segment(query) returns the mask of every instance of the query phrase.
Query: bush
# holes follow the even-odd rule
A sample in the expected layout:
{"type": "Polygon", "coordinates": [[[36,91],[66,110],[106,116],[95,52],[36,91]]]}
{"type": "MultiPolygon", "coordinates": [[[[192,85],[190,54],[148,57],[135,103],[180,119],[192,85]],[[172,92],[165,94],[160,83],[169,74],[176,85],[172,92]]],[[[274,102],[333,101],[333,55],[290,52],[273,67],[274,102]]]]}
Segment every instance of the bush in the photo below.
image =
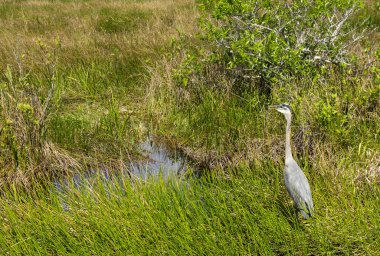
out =
{"type": "MultiPolygon", "coordinates": [[[[201,51],[202,64],[215,64],[235,82],[240,82],[240,84],[254,84],[260,87],[269,87],[274,83],[292,78],[305,76],[312,77],[317,74],[323,74],[332,69],[342,72],[355,66],[355,58],[351,56],[348,50],[353,44],[363,38],[366,32],[366,22],[364,18],[361,23],[355,22],[350,22],[351,19],[360,20],[355,16],[362,7],[359,1],[345,0],[334,0],[329,2],[314,0],[297,0],[293,1],[275,0],[260,0],[256,1],[248,0],[231,1],[227,0],[216,1],[212,0],[203,0],[202,6],[205,11],[201,23],[201,27],[204,32],[204,39],[209,47],[201,51]]],[[[181,78],[181,83],[188,80],[181,78]]],[[[189,72],[184,72],[185,77],[189,72]]]]}

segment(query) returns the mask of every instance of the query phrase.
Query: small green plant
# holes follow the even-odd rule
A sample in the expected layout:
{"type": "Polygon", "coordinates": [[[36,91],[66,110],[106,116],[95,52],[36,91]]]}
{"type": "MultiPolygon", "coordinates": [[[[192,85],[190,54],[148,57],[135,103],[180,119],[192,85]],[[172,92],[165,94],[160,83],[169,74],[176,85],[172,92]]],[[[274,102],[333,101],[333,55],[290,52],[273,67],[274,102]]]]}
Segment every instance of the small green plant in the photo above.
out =
{"type": "Polygon", "coordinates": [[[58,60],[58,52],[61,46],[61,42],[59,38],[55,38],[54,42],[54,46],[50,47],[45,44],[44,40],[38,39],[36,43],[41,54],[39,61],[42,71],[39,75],[33,74],[25,65],[24,60],[28,56],[15,54],[17,69],[9,64],[5,70],[0,89],[0,133],[1,157],[2,161],[0,167],[2,179],[0,186],[14,184],[28,187],[33,179],[39,179],[50,178],[58,173],[62,174],[72,171],[79,166],[75,159],[51,141],[48,136],[49,123],[52,115],[59,106],[59,101],[58,60]]]}
{"type": "Polygon", "coordinates": [[[317,104],[317,114],[316,119],[318,126],[323,128],[323,133],[331,133],[337,138],[341,141],[341,143],[348,139],[349,131],[349,127],[348,125],[350,117],[349,113],[344,113],[341,106],[337,100],[337,94],[333,94],[326,102],[321,100],[317,104]]]}
{"type": "Polygon", "coordinates": [[[53,77],[51,89],[47,97],[42,101],[36,93],[34,85],[29,84],[28,75],[16,76],[9,66],[5,75],[7,80],[1,88],[0,92],[1,106],[0,104],[2,129],[0,135],[2,147],[2,155],[10,165],[6,168],[26,170],[38,163],[43,162],[43,150],[46,132],[46,121],[48,117],[51,100],[55,89],[53,77]]]}

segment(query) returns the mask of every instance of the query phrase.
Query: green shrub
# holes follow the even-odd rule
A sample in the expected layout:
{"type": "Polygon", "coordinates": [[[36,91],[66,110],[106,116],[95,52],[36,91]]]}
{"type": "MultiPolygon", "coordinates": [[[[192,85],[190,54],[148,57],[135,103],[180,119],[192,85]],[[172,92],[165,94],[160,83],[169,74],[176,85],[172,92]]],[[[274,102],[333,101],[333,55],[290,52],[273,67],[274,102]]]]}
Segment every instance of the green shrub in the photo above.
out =
{"type": "MultiPolygon", "coordinates": [[[[361,39],[365,33],[366,18],[360,23],[349,22],[353,17],[357,20],[358,11],[362,8],[359,1],[345,0],[334,0],[329,2],[313,0],[278,1],[266,0],[255,1],[249,0],[232,1],[226,0],[219,1],[209,0],[204,0],[202,6],[205,11],[200,23],[203,31],[203,38],[208,44],[199,52],[202,65],[217,65],[217,69],[223,70],[235,83],[245,84],[254,84],[260,87],[270,87],[273,83],[286,80],[290,77],[312,77],[317,74],[325,74],[332,69],[343,72],[354,67],[355,59],[348,50],[350,46],[361,39]]],[[[188,68],[184,68],[184,72],[180,80],[186,85],[188,81],[188,68]]]]}

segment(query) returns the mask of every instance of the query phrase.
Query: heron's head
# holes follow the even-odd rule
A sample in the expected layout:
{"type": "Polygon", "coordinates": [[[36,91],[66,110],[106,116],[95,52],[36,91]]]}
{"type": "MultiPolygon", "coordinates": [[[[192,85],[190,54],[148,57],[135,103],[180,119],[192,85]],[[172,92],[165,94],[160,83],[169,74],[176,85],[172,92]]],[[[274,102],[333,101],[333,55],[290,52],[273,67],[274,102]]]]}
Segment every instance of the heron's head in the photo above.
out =
{"type": "Polygon", "coordinates": [[[278,105],[274,105],[270,107],[273,108],[277,110],[279,112],[285,115],[285,117],[290,117],[291,115],[291,109],[290,105],[289,105],[285,103],[278,105]]]}

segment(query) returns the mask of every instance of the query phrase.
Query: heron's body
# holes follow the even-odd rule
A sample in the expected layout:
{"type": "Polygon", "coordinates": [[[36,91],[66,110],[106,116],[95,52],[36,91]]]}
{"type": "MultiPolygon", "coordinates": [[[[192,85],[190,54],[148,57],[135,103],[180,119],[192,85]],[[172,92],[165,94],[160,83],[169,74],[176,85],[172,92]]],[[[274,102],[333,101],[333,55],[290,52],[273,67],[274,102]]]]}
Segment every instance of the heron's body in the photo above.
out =
{"type": "Polygon", "coordinates": [[[287,121],[286,130],[285,155],[285,162],[284,177],[285,185],[296,206],[300,211],[302,215],[306,219],[313,216],[314,212],[313,200],[310,187],[307,179],[305,175],[292,156],[290,142],[290,131],[291,117],[290,106],[286,104],[282,104],[274,107],[281,113],[283,113],[287,121]]]}
{"type": "Polygon", "coordinates": [[[311,192],[309,184],[307,179],[305,175],[296,162],[292,159],[287,163],[285,164],[284,177],[285,185],[296,206],[300,211],[304,218],[308,218],[313,216],[313,201],[311,192]]]}

